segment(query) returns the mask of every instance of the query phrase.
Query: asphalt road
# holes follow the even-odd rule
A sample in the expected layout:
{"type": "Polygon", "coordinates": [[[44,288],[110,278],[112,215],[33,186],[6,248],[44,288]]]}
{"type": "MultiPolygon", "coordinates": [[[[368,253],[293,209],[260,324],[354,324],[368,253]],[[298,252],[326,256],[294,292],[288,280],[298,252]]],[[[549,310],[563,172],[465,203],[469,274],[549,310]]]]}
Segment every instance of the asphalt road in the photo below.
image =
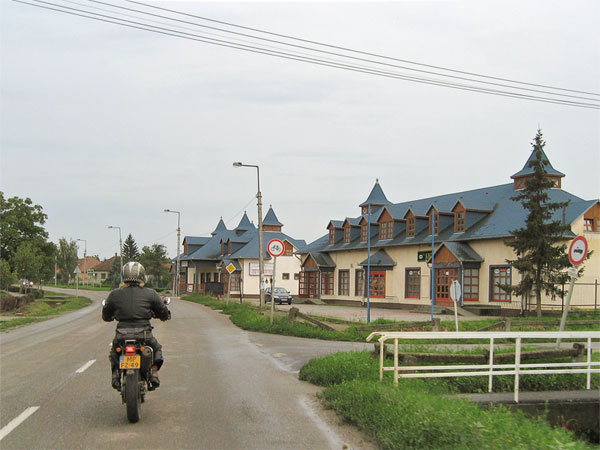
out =
{"type": "Polygon", "coordinates": [[[297,371],[306,361],[318,355],[355,348],[364,348],[366,344],[345,344],[245,332],[232,325],[228,317],[196,304],[175,299],[171,305],[172,321],[156,323],[154,333],[163,346],[165,364],[161,373],[162,387],[146,396],[140,423],[129,424],[119,394],[110,387],[110,373],[107,355],[116,324],[102,322],[100,316],[100,300],[106,293],[84,292],[94,301],[90,307],[61,317],[0,334],[0,445],[1,449],[83,449],[126,448],[177,449],[309,449],[374,448],[354,428],[339,424],[333,413],[322,409],[316,397],[319,388],[298,380],[297,371]]]}

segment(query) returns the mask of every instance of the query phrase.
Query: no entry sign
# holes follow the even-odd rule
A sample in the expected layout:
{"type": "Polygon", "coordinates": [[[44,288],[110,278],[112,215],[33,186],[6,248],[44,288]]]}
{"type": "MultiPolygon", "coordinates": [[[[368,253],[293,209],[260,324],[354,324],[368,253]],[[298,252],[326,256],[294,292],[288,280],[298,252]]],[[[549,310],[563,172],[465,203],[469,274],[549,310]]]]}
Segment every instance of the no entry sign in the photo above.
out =
{"type": "Polygon", "coordinates": [[[587,255],[588,246],[587,241],[584,236],[578,236],[573,239],[569,247],[568,255],[570,262],[575,266],[581,264],[585,259],[587,255]]]}

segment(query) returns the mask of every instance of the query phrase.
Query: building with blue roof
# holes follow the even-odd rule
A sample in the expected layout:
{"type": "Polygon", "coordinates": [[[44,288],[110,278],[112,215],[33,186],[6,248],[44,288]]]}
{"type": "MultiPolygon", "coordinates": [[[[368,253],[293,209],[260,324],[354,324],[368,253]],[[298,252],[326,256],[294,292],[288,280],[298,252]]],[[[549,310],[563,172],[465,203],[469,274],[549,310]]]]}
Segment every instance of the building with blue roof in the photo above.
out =
{"type": "MultiPolygon", "coordinates": [[[[259,275],[259,232],[245,212],[236,228],[229,230],[221,218],[211,235],[205,237],[185,236],[183,243],[184,251],[181,258],[180,292],[218,293],[229,293],[233,296],[258,297],[260,292],[259,275]]],[[[267,287],[275,281],[276,286],[285,288],[293,295],[298,295],[300,260],[293,254],[306,246],[306,241],[293,238],[282,232],[283,225],[277,217],[272,207],[270,207],[263,221],[263,245],[265,285],[267,287]],[[280,239],[284,244],[285,250],[283,255],[277,258],[275,278],[273,280],[273,258],[267,253],[267,243],[273,239],[280,239]]]]}
{"type": "MultiPolygon", "coordinates": [[[[433,261],[433,293],[436,305],[451,305],[450,284],[457,279],[461,285],[462,295],[459,301],[463,306],[494,307],[517,309],[527,307],[528,299],[515,298],[498,286],[517,283],[521,274],[514,272],[506,261],[516,257],[504,241],[511,238],[511,231],[524,226],[527,212],[518,201],[512,199],[533,173],[529,165],[536,152],[532,152],[523,169],[511,176],[511,183],[397,203],[389,201],[377,179],[366,201],[359,204],[360,215],[339,220],[331,219],[327,225],[328,234],[307,245],[301,252],[302,262],[299,296],[319,298],[325,301],[364,302],[366,295],[366,271],[370,267],[369,296],[371,302],[400,306],[430,305],[431,301],[431,265],[433,261]]],[[[548,190],[551,202],[570,201],[567,207],[555,212],[553,219],[570,225],[571,231],[564,236],[566,244],[577,235],[583,235],[594,253],[586,263],[581,283],[580,292],[573,296],[573,305],[593,306],[598,300],[593,288],[600,278],[600,204],[598,199],[584,200],[562,189],[562,179],[566,176],[551,165],[544,152],[542,156],[547,178],[554,182],[554,188],[548,190]]],[[[561,298],[545,298],[544,303],[547,308],[561,308],[561,298]]]]}

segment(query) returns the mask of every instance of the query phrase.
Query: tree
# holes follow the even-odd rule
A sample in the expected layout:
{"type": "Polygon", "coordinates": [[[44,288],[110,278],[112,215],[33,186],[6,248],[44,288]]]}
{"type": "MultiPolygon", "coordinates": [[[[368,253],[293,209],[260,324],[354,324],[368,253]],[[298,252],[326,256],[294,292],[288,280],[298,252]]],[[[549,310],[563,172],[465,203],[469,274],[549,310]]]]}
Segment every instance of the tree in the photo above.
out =
{"type": "Polygon", "coordinates": [[[134,239],[130,233],[125,240],[123,244],[122,254],[123,256],[123,264],[132,261],[137,261],[140,255],[137,245],[134,239]]]}
{"type": "Polygon", "coordinates": [[[113,259],[110,270],[108,278],[106,281],[113,289],[119,286],[121,279],[121,271],[122,269],[120,263],[120,258],[117,257],[113,259]]]}
{"type": "Polygon", "coordinates": [[[8,199],[4,199],[4,193],[0,191],[0,237],[0,258],[8,262],[14,271],[13,258],[20,244],[26,241],[30,242],[35,241],[41,243],[46,241],[48,234],[42,226],[45,222],[47,218],[40,205],[34,205],[30,198],[22,199],[16,196],[8,199]]]}
{"type": "Polygon", "coordinates": [[[16,277],[11,270],[10,265],[6,260],[0,258],[0,290],[7,290],[9,286],[16,282],[16,277]]]}
{"type": "Polygon", "coordinates": [[[41,277],[42,269],[44,262],[44,255],[36,245],[31,242],[23,242],[18,248],[13,258],[14,261],[15,271],[19,279],[23,279],[36,282],[41,282],[41,277]]]}
{"type": "Polygon", "coordinates": [[[549,193],[555,182],[547,177],[545,154],[543,150],[545,143],[542,137],[542,133],[539,129],[532,144],[534,154],[529,163],[529,167],[533,169],[532,177],[527,178],[524,189],[511,199],[520,202],[528,213],[524,227],[511,231],[513,238],[504,243],[514,249],[516,259],[506,261],[522,274],[521,282],[511,287],[503,287],[508,291],[521,296],[528,295],[533,289],[536,301],[537,316],[541,317],[542,291],[549,295],[563,295],[561,285],[568,279],[565,271],[570,265],[566,251],[566,244],[559,244],[566,240],[566,233],[570,231],[570,226],[552,219],[554,211],[567,206],[569,202],[561,202],[551,201],[549,193]]]}
{"type": "Polygon", "coordinates": [[[77,246],[75,241],[71,239],[68,241],[64,238],[60,238],[59,243],[57,257],[57,265],[60,270],[59,277],[62,282],[68,284],[74,271],[77,266],[78,259],[77,254],[77,246]]]}
{"type": "Polygon", "coordinates": [[[153,244],[152,247],[144,246],[142,249],[142,253],[139,258],[139,262],[144,266],[147,276],[147,285],[157,287],[161,287],[167,284],[170,277],[169,271],[165,265],[170,261],[167,255],[167,251],[165,246],[160,244],[153,244]]]}

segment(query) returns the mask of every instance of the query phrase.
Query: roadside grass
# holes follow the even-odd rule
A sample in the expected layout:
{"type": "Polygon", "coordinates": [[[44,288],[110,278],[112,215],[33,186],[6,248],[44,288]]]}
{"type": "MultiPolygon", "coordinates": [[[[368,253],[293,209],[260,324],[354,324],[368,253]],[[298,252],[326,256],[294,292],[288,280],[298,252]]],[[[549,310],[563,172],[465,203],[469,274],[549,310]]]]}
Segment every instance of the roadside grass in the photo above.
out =
{"type": "MultiPolygon", "coordinates": [[[[88,286],[80,284],[78,287],[79,290],[101,291],[111,291],[113,288],[109,286],[88,286]]],[[[70,289],[76,289],[77,287],[76,285],[66,284],[56,284],[58,285],[48,286],[45,287],[52,287],[70,289]]]]}
{"type": "MultiPolygon", "coordinates": [[[[487,391],[487,377],[446,379],[400,379],[397,387],[393,386],[391,373],[385,373],[383,382],[379,382],[378,361],[369,351],[337,353],[314,359],[301,368],[299,379],[324,387],[321,397],[325,406],[335,411],[344,421],[357,427],[376,443],[379,448],[388,450],[413,449],[470,449],[474,448],[489,449],[545,449],[554,448],[587,449],[592,448],[562,428],[553,428],[541,418],[534,419],[528,418],[518,411],[510,411],[502,406],[484,409],[467,400],[448,396],[460,392],[476,392],[477,388],[487,391]]],[[[562,382],[558,377],[541,381],[544,376],[532,375],[521,379],[521,390],[548,390],[549,384],[558,389],[572,389],[571,384],[562,382]]],[[[495,390],[512,391],[511,377],[504,377],[502,382],[494,378],[495,390]]],[[[586,380],[573,375],[571,382],[576,384],[579,390],[586,380]]],[[[600,380],[597,376],[594,382],[597,388],[600,380]]],[[[600,360],[596,354],[595,361],[600,360]]],[[[571,375],[560,375],[567,378],[571,375]]]]}
{"type": "MultiPolygon", "coordinates": [[[[357,427],[383,450],[414,449],[550,449],[590,449],[587,444],[579,440],[570,432],[561,428],[552,428],[543,418],[529,419],[518,411],[511,411],[501,406],[483,409],[468,400],[451,397],[452,394],[487,392],[488,377],[465,377],[434,379],[400,379],[398,387],[393,386],[391,372],[384,373],[384,381],[380,383],[378,360],[370,351],[337,353],[312,360],[300,370],[299,379],[324,387],[321,396],[325,406],[334,410],[344,421],[357,427]]],[[[303,337],[364,342],[368,332],[358,332],[356,328],[362,324],[351,325],[344,331],[326,331],[307,324],[290,324],[285,316],[275,315],[273,324],[269,324],[269,314],[250,304],[225,303],[211,297],[192,295],[182,299],[203,304],[231,316],[231,321],[242,329],[303,337]]],[[[525,375],[520,378],[520,389],[524,391],[557,390],[577,390],[585,386],[585,374],[562,374],[558,375],[525,375]]],[[[401,346],[404,352],[482,354],[483,347],[456,350],[446,346],[449,342],[444,342],[444,347],[431,347],[432,341],[417,342],[409,341],[401,346]]],[[[513,392],[514,380],[512,376],[494,377],[494,392],[513,392]]],[[[469,325],[476,329],[495,323],[499,319],[485,319],[477,324],[469,325]]],[[[600,385],[600,374],[593,374],[592,387],[596,390],[600,385]]],[[[496,353],[514,352],[514,346],[497,348],[496,353]]],[[[600,354],[593,354],[594,361],[600,361],[600,354]]],[[[373,323],[393,323],[390,321],[380,320],[373,323]]],[[[324,322],[329,318],[320,317],[324,322]]]]}
{"type": "Polygon", "coordinates": [[[10,313],[3,313],[2,316],[10,316],[19,315],[16,317],[0,321],[0,331],[5,331],[17,327],[45,320],[63,313],[80,309],[92,303],[89,299],[82,297],[67,296],[65,295],[47,291],[44,298],[36,299],[31,303],[10,313]],[[65,298],[55,299],[47,298],[47,296],[61,296],[65,298]]]}

